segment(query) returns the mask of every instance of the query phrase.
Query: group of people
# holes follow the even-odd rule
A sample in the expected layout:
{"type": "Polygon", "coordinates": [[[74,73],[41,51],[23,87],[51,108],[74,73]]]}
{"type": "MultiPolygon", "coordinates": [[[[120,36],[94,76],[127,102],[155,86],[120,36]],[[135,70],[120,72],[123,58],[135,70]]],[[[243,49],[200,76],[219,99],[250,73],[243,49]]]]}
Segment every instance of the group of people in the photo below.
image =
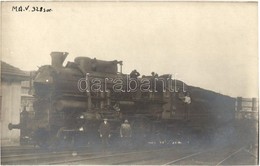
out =
{"type": "MultiPolygon", "coordinates": [[[[132,136],[132,131],[131,126],[128,121],[127,119],[121,124],[120,131],[120,136],[122,140],[122,144],[123,146],[127,146],[129,145],[131,141],[130,140],[132,136]]],[[[108,141],[111,136],[111,129],[110,124],[109,124],[107,119],[104,119],[103,124],[102,122],[99,128],[100,137],[102,141],[103,148],[106,149],[108,145],[108,141]]]]}

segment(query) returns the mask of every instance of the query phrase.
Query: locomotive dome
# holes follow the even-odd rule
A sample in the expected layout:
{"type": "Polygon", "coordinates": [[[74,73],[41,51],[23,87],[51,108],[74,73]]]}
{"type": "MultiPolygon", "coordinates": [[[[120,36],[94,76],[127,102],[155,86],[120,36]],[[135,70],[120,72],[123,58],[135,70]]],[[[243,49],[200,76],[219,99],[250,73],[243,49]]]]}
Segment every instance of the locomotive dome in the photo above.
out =
{"type": "Polygon", "coordinates": [[[117,64],[120,63],[117,60],[111,61],[97,60],[96,58],[92,59],[88,57],[76,57],[74,60],[75,63],[78,64],[81,69],[85,72],[102,72],[106,73],[117,74],[118,70],[117,64]]]}

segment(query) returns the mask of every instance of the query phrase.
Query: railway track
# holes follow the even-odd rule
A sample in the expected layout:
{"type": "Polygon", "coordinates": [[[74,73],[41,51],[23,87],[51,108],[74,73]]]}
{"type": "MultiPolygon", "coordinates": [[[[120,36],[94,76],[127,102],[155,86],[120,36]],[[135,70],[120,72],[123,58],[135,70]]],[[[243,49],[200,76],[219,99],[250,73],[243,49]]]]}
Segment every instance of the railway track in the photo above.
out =
{"type": "Polygon", "coordinates": [[[153,165],[256,165],[258,162],[258,158],[255,154],[250,152],[244,147],[232,147],[228,146],[228,147],[217,148],[205,149],[198,149],[193,152],[192,151],[183,149],[181,152],[171,151],[170,152],[160,156],[156,155],[150,153],[150,155],[137,158],[136,157],[133,161],[129,160],[124,162],[113,163],[111,164],[130,165],[148,165],[146,164],[153,165]],[[156,158],[155,156],[159,157],[160,158],[156,158]],[[173,159],[171,160],[168,159],[173,159]]]}
{"type": "Polygon", "coordinates": [[[217,166],[222,164],[227,160],[238,153],[246,147],[241,147],[241,148],[235,151],[222,160],[215,165],[217,166]]]}
{"type": "Polygon", "coordinates": [[[147,165],[145,164],[154,165],[237,165],[235,164],[252,165],[257,164],[258,160],[257,155],[249,151],[244,147],[231,146],[214,148],[199,148],[179,146],[173,146],[169,147],[158,147],[148,148],[140,150],[126,150],[124,151],[116,149],[110,149],[104,152],[99,150],[94,152],[88,149],[77,150],[77,154],[73,155],[74,151],[48,152],[44,153],[7,156],[2,156],[2,164],[39,164],[43,165],[76,164],[100,165],[98,164],[107,165],[147,165]]]}
{"type": "Polygon", "coordinates": [[[26,155],[36,155],[41,153],[45,153],[49,152],[45,149],[41,149],[37,147],[29,146],[15,146],[13,147],[1,147],[1,162],[3,165],[3,161],[6,160],[11,160],[12,158],[16,158],[17,156],[26,155]]]}
{"type": "MultiPolygon", "coordinates": [[[[60,152],[46,153],[32,154],[18,155],[6,156],[2,156],[2,164],[39,164],[45,163],[47,161],[52,160],[61,159],[64,161],[67,157],[71,157],[76,152],[70,151],[66,151],[64,152],[60,152]]],[[[81,153],[82,156],[88,156],[95,155],[95,153],[89,153],[85,152],[87,153],[81,153]]]]}
{"type": "Polygon", "coordinates": [[[191,165],[189,164],[198,165],[247,165],[252,165],[257,164],[257,161],[253,161],[252,159],[248,160],[249,157],[245,155],[241,155],[241,152],[246,152],[250,155],[251,159],[253,156],[256,160],[257,156],[247,151],[246,150],[244,146],[243,147],[237,148],[232,148],[228,147],[224,148],[216,148],[209,150],[197,152],[180,158],[175,159],[164,164],[162,165],[191,165]],[[240,154],[240,157],[236,157],[236,156],[240,154]],[[246,162],[244,161],[249,160],[246,162]],[[236,158],[236,160],[233,159],[236,158]]]}
{"type": "Polygon", "coordinates": [[[121,157],[123,157],[131,155],[141,156],[146,153],[149,153],[163,150],[172,149],[172,147],[170,148],[150,149],[138,151],[126,150],[128,151],[120,151],[115,149],[104,152],[102,151],[98,151],[94,153],[89,151],[89,149],[88,149],[73,151],[50,152],[38,153],[29,153],[18,155],[9,155],[1,156],[1,163],[4,164],[40,164],[48,165],[61,164],[71,164],[79,162],[90,162],[94,163],[98,160],[106,160],[110,158],[121,157]]]}
{"type": "Polygon", "coordinates": [[[233,163],[237,163],[238,160],[239,162],[239,164],[242,165],[250,165],[257,164],[258,162],[258,157],[252,153],[247,150],[243,147],[244,148],[239,149],[236,151],[235,151],[231,154],[222,160],[218,163],[215,165],[231,165],[233,163]],[[251,161],[254,160],[255,162],[253,163],[249,161],[251,161]]]}
{"type": "MultiPolygon", "coordinates": [[[[134,151],[124,152],[110,152],[106,153],[106,152],[98,154],[97,156],[83,157],[80,154],[81,158],[74,159],[70,160],[53,162],[43,163],[47,165],[60,164],[73,164],[81,162],[87,162],[88,164],[97,162],[97,160],[102,161],[106,160],[110,162],[113,161],[117,161],[109,164],[111,164],[115,165],[125,163],[123,162],[118,162],[119,161],[114,159],[117,158],[123,158],[127,156],[127,158],[134,156],[146,156],[147,154],[155,152],[159,152],[172,150],[174,148],[173,147],[169,148],[164,148],[149,150],[134,151]],[[110,161],[108,160],[113,159],[110,161]]],[[[133,159],[133,161],[136,161],[136,159],[133,159]]],[[[128,160],[127,162],[129,162],[128,160]]]]}
{"type": "MultiPolygon", "coordinates": [[[[14,147],[8,148],[10,147],[5,147],[1,149],[1,164],[33,164],[31,163],[37,164],[43,162],[47,159],[47,160],[57,158],[67,157],[73,154],[75,150],[57,150],[43,149],[31,146],[29,147],[14,147]]],[[[83,153],[86,155],[90,154],[94,154],[95,153],[86,152],[86,151],[88,147],[81,147],[76,149],[77,151],[83,154],[83,153]]]]}

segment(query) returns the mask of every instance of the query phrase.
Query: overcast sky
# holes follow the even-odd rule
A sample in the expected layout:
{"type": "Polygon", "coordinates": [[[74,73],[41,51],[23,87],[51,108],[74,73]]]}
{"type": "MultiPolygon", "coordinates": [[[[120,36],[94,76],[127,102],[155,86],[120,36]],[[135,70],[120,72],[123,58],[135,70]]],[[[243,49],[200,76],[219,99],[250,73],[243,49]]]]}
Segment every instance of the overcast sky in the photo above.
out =
{"type": "Polygon", "coordinates": [[[136,68],[143,76],[149,74],[153,71],[159,74],[171,74],[178,73],[178,78],[190,85],[197,86],[231,96],[256,97],[258,92],[257,45],[257,3],[221,3],[213,2],[209,3],[183,2],[131,2],[101,2],[97,3],[91,2],[63,3],[54,2],[42,3],[20,2],[12,3],[2,2],[2,60],[23,70],[36,70],[39,65],[51,64],[50,51],[63,51],[70,52],[66,60],[72,61],[77,55],[106,60],[124,60],[123,73],[129,73],[136,68]],[[18,12],[12,11],[12,6],[21,6],[25,7],[28,5],[49,8],[53,9],[52,13],[18,12]]]}

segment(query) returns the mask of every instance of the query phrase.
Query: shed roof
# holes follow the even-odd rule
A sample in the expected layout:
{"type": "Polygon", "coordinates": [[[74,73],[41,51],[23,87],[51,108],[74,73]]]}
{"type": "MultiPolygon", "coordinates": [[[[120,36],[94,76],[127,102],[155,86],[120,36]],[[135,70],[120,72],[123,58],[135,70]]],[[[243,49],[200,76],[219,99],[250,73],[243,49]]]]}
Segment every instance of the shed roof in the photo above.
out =
{"type": "Polygon", "coordinates": [[[30,73],[25,71],[20,70],[20,69],[9,64],[5,62],[1,61],[1,79],[5,80],[6,79],[10,79],[14,81],[20,81],[29,79],[30,75],[30,73]]]}

